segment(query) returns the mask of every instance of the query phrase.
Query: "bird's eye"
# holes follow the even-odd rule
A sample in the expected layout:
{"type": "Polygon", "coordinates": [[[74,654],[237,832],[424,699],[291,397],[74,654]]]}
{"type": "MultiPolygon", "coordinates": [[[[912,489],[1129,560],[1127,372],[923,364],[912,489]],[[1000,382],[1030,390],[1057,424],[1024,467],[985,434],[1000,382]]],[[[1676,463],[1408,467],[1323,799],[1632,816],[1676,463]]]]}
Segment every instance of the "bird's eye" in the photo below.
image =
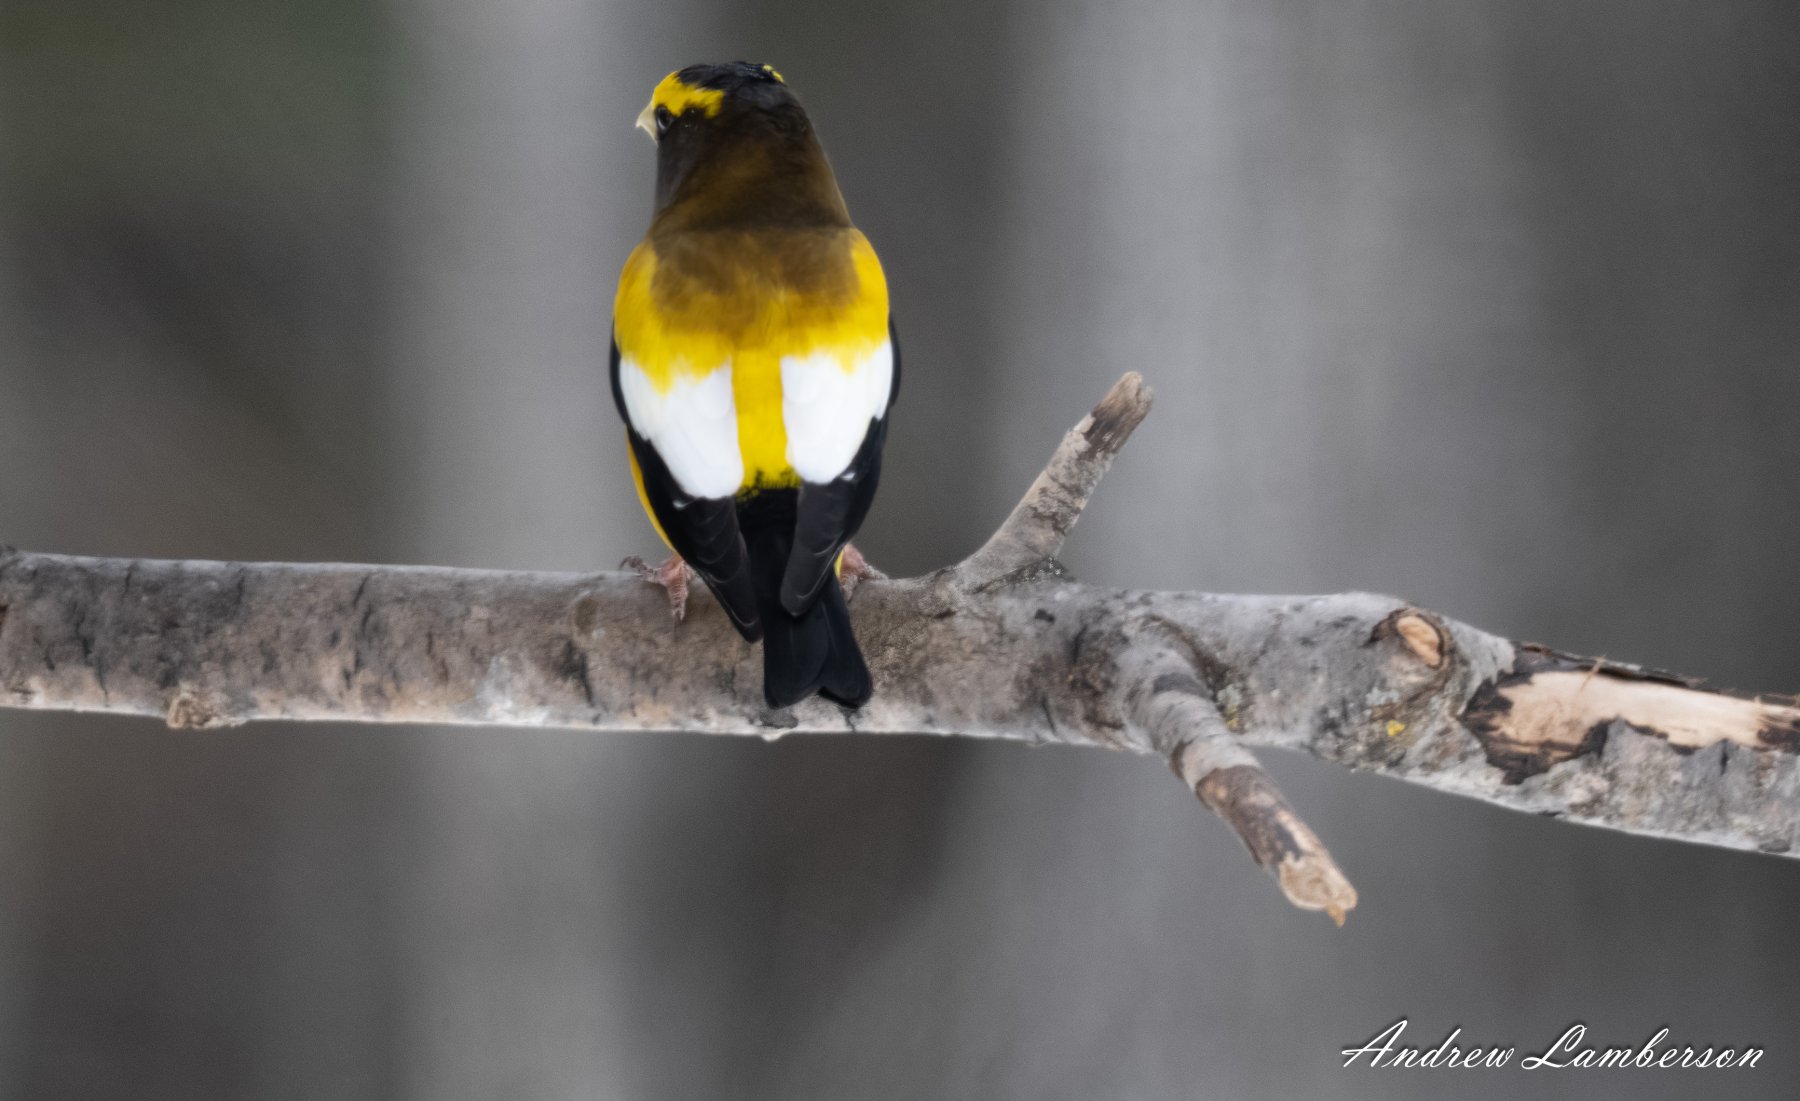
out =
{"type": "Polygon", "coordinates": [[[675,120],[673,113],[665,106],[658,106],[655,110],[654,116],[656,129],[658,138],[665,135],[675,120]]]}

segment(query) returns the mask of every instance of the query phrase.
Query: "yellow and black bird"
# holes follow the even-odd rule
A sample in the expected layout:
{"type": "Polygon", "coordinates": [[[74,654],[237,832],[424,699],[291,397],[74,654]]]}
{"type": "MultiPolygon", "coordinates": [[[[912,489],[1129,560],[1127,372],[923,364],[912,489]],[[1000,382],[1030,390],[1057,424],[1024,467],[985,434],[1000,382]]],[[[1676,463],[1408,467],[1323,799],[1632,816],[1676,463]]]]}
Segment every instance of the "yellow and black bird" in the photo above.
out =
{"type": "Polygon", "coordinates": [[[634,475],[644,508],[677,557],[647,574],[667,587],[679,613],[688,566],[703,579],[744,639],[764,643],[764,695],[770,707],[786,707],[815,693],[858,707],[871,696],[871,679],[851,629],[839,571],[861,559],[847,545],[865,518],[877,487],[888,414],[897,394],[900,367],[882,268],[868,240],[852,224],[832,171],[803,107],[772,66],[738,62],[685,67],[661,80],[638,121],[658,146],[655,209],[648,233],[625,262],[615,303],[611,375],[614,398],[627,425],[634,475]]]}

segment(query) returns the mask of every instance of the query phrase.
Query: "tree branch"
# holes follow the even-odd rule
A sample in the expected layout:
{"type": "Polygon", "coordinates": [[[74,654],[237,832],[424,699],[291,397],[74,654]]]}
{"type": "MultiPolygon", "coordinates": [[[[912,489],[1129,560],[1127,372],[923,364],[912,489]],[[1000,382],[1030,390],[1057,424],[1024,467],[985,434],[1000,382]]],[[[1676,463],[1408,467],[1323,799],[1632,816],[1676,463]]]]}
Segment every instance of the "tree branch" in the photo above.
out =
{"type": "Polygon", "coordinates": [[[740,642],[712,601],[698,598],[684,623],[670,620],[662,592],[627,574],[539,574],[397,566],[213,563],[84,558],[0,550],[0,705],[155,716],[176,727],[219,727],[260,719],[496,724],[778,736],[787,732],[956,734],[1103,746],[1159,756],[1234,830],[1294,904],[1342,918],[1357,896],[1330,856],[1255,762],[1248,746],[1278,746],[1521,810],[1627,831],[1786,854],[1800,842],[1800,711],[1791,700],[1735,699],[1673,675],[1508,641],[1385,596],[1357,593],[1315,597],[1232,596],[1103,588],[1073,581],[1053,558],[1100,477],[1150,403],[1141,379],[1129,374],[1065,440],[999,533],[965,563],[921,578],[866,583],[856,595],[854,618],[877,682],[874,701],[854,713],[819,700],[773,714],[758,704],[760,652],[740,642]]]}
{"type": "Polygon", "coordinates": [[[1129,372],[1116,383],[1093,411],[1068,432],[1045,467],[997,531],[982,548],[956,568],[958,584],[977,591],[1011,580],[1024,580],[1047,568],[1056,567],[1056,555],[1118,451],[1150,410],[1151,393],[1138,372],[1129,372]]]}

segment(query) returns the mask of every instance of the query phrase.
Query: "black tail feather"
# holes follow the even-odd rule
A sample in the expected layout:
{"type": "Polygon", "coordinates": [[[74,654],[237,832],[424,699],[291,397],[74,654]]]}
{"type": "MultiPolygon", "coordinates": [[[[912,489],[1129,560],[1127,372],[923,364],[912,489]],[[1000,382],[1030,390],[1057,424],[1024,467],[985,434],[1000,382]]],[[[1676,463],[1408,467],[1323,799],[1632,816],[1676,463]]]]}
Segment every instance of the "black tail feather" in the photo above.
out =
{"type": "Polygon", "coordinates": [[[764,645],[764,695],[769,707],[782,709],[817,693],[846,706],[862,706],[872,695],[872,680],[852,632],[847,605],[834,571],[829,571],[815,598],[796,616],[783,607],[781,593],[794,543],[795,490],[771,490],[758,493],[740,505],[739,524],[745,538],[764,645]]]}
{"type": "Polygon", "coordinates": [[[815,601],[801,616],[792,616],[780,605],[779,586],[759,592],[760,612],[764,628],[764,695],[770,708],[792,706],[816,692],[845,706],[859,707],[872,696],[872,680],[851,629],[847,605],[836,576],[829,576],[815,601]]]}

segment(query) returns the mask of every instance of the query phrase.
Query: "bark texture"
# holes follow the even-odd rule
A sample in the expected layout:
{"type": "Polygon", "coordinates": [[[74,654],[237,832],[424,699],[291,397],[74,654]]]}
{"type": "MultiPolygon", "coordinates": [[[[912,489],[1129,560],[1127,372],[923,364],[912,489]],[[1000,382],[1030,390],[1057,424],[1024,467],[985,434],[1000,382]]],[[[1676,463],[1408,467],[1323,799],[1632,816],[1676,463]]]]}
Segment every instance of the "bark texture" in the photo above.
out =
{"type": "Polygon", "coordinates": [[[1684,677],[1508,641],[1384,595],[1286,597],[1138,591],[1081,584],[1055,558],[1105,468],[1150,407],[1148,390],[1130,374],[1070,433],[1000,531],[965,563],[919,578],[865,582],[852,612],[877,685],[873,702],[854,712],[817,700],[775,713],[760,706],[760,653],[739,640],[710,598],[696,598],[685,621],[672,621],[664,592],[631,574],[546,574],[338,564],[258,564],[100,559],[0,550],[0,702],[11,707],[153,715],[176,727],[223,727],[258,719],[490,724],[742,734],[923,732],[1103,746],[1159,756],[1233,829],[1294,904],[1342,919],[1357,895],[1321,843],[1256,763],[1249,746],[1279,746],[1518,809],[1621,830],[1786,854],[1800,842],[1800,713],[1791,699],[1743,699],[1711,691],[1684,677]]]}

